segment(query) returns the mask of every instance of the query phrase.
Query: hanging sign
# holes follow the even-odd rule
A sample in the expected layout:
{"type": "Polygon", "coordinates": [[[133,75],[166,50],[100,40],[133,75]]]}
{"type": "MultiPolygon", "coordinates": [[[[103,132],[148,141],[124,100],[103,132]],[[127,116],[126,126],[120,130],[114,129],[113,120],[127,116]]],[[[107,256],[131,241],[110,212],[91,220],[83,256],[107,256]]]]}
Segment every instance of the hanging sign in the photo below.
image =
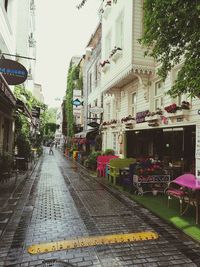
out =
{"type": "Polygon", "coordinates": [[[28,73],[25,67],[21,64],[19,62],[8,59],[0,59],[0,71],[8,84],[11,85],[17,85],[23,83],[27,78],[28,73]]]}
{"type": "Polygon", "coordinates": [[[99,114],[103,113],[104,109],[101,107],[100,107],[94,106],[96,107],[91,107],[89,111],[91,113],[95,114],[99,114]]]}
{"type": "Polygon", "coordinates": [[[73,105],[77,107],[83,105],[83,104],[82,100],[81,102],[78,98],[72,101],[72,103],[73,105]]]}

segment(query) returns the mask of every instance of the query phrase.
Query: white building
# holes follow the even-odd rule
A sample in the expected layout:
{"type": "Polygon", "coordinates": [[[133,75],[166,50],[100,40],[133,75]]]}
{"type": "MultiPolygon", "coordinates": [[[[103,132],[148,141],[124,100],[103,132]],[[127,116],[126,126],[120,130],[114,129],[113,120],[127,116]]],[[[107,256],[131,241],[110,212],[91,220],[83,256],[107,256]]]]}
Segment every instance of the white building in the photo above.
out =
{"type": "Polygon", "coordinates": [[[173,99],[166,94],[173,84],[181,64],[173,69],[168,76],[164,84],[156,74],[158,66],[151,57],[144,57],[144,50],[137,40],[142,37],[143,31],[143,12],[142,1],[132,0],[118,0],[116,4],[111,1],[104,1],[101,9],[102,23],[102,65],[101,90],[104,94],[103,135],[103,150],[110,148],[114,149],[118,155],[125,157],[142,157],[158,155],[163,160],[167,162],[172,162],[177,169],[176,174],[182,173],[186,171],[193,171],[196,164],[196,173],[200,177],[199,150],[198,144],[199,128],[198,124],[200,111],[200,102],[198,98],[192,99],[185,95],[173,99]],[[180,107],[178,111],[173,112],[166,112],[176,106],[171,106],[173,103],[180,107]]]}
{"type": "MultiPolygon", "coordinates": [[[[16,104],[16,100],[11,90],[1,73],[0,76],[0,133],[0,155],[4,152],[12,152],[12,148],[14,131],[14,120],[13,116],[14,110],[16,104]]],[[[15,54],[16,42],[16,31],[15,27],[16,23],[16,9],[17,1],[12,1],[0,0],[0,52],[8,54],[15,54]]],[[[12,59],[12,58],[6,55],[6,58],[12,59]]]]}
{"type": "Polygon", "coordinates": [[[36,58],[36,54],[35,27],[35,14],[36,10],[35,1],[33,0],[19,0],[17,6],[17,19],[16,30],[19,34],[16,35],[16,53],[19,55],[27,58],[19,58],[17,59],[21,64],[25,66],[28,72],[28,78],[25,82],[24,84],[25,88],[29,90],[33,93],[34,88],[35,70],[35,65],[36,61],[34,59],[36,58]],[[32,58],[30,59],[26,59],[28,58],[32,58]]]}
{"type": "Polygon", "coordinates": [[[43,103],[44,103],[44,96],[42,90],[42,85],[37,83],[34,83],[33,92],[32,92],[34,97],[39,101],[43,103]]]}
{"type": "MultiPolygon", "coordinates": [[[[24,65],[29,72],[30,67],[33,71],[35,62],[25,59],[18,57],[14,58],[16,54],[24,57],[35,57],[35,47],[30,47],[29,37],[32,32],[34,34],[34,0],[14,0],[10,1],[6,0],[0,0],[0,51],[6,59],[10,59],[18,61],[24,65]]],[[[15,86],[8,86],[1,73],[0,75],[0,120],[0,153],[4,152],[8,152],[12,153],[13,140],[14,132],[14,112],[16,105],[16,100],[12,92],[15,86]]],[[[29,86],[29,80],[24,83],[24,87],[31,89],[33,82],[31,82],[32,85],[29,86]]],[[[29,113],[27,110],[27,114],[29,113]]]]}

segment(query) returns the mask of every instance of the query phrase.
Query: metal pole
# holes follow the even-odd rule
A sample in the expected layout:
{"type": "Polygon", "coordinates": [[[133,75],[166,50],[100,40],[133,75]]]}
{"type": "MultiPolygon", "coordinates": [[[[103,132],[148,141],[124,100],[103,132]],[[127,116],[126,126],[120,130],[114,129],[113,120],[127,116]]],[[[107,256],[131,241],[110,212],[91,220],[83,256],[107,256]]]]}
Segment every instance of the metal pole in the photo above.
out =
{"type": "Polygon", "coordinates": [[[0,53],[0,54],[4,55],[17,57],[26,59],[35,60],[36,60],[36,58],[32,58],[23,56],[16,55],[4,53],[0,53]]]}

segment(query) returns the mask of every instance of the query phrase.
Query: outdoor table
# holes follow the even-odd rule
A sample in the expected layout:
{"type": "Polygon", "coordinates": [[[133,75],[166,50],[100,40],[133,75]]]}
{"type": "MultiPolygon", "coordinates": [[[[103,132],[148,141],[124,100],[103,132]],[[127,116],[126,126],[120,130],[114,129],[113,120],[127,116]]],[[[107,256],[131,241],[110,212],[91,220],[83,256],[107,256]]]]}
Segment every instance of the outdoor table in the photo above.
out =
{"type": "MultiPolygon", "coordinates": [[[[187,194],[183,194],[182,199],[183,202],[187,204],[185,209],[184,210],[181,214],[182,215],[186,212],[190,204],[191,205],[195,206],[195,221],[197,225],[199,222],[199,214],[200,196],[200,179],[197,179],[194,175],[190,174],[185,174],[180,176],[171,182],[184,188],[184,189],[188,189],[187,192],[187,194]]],[[[174,197],[176,197],[176,193],[174,196],[174,197]]],[[[171,193],[170,196],[173,196],[171,193]]]]}

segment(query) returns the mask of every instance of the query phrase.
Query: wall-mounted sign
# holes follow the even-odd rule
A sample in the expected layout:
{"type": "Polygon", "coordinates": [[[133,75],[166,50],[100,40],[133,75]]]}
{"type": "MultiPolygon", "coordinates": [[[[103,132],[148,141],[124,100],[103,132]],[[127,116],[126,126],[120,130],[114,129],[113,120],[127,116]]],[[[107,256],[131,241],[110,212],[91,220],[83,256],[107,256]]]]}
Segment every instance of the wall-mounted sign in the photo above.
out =
{"type": "Polygon", "coordinates": [[[72,104],[77,107],[81,105],[83,105],[83,101],[80,101],[78,98],[74,100],[73,99],[72,104]]]}
{"type": "Polygon", "coordinates": [[[23,83],[27,78],[28,73],[25,67],[21,64],[19,62],[8,59],[0,59],[0,71],[8,84],[11,85],[17,85],[23,83]]]}
{"type": "Polygon", "coordinates": [[[89,110],[89,112],[95,114],[99,114],[103,113],[104,109],[101,107],[91,107],[89,110]]]}

